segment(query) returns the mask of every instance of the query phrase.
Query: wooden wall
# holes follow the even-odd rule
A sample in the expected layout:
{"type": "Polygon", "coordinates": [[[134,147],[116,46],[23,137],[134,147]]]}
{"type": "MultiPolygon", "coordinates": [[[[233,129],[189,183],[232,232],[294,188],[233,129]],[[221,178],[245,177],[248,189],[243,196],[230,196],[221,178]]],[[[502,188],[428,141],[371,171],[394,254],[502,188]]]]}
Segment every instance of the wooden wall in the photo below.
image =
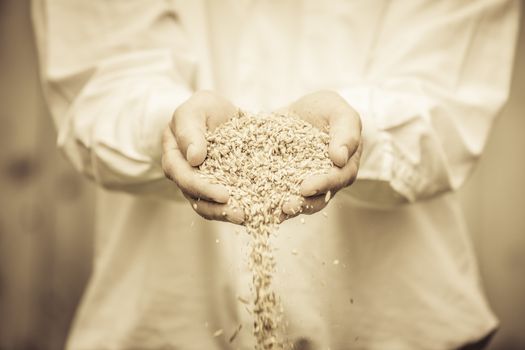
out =
{"type": "MultiPolygon", "coordinates": [[[[39,92],[36,64],[27,0],[0,0],[0,350],[61,350],[74,311],[89,275],[91,266],[93,215],[93,188],[72,170],[55,149],[55,133],[39,92]]],[[[525,164],[523,160],[525,144],[525,36],[522,34],[513,85],[513,91],[509,105],[497,123],[484,156],[472,178],[461,193],[469,225],[472,230],[489,299],[502,321],[502,326],[490,349],[495,350],[525,349],[525,211],[525,164]]]]}

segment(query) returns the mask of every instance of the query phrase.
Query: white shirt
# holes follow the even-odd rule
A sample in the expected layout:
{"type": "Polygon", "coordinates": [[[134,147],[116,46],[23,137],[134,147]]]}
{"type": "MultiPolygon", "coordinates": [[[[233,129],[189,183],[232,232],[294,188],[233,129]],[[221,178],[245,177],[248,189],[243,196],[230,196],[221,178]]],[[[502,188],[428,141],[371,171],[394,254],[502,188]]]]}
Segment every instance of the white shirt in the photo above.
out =
{"type": "Polygon", "coordinates": [[[309,92],[321,89],[337,90],[360,114],[363,122],[364,155],[356,184],[338,194],[327,208],[328,218],[318,214],[306,218],[304,226],[296,219],[285,222],[274,239],[278,269],[274,284],[284,306],[288,338],[316,349],[453,349],[483,337],[498,325],[481,290],[475,259],[454,191],[465,181],[483,148],[493,120],[507,98],[520,5],[518,0],[442,1],[329,1],[173,0],[97,1],[35,0],[32,6],[44,88],[58,132],[58,145],[79,171],[98,183],[95,263],[89,285],[78,310],[67,347],[73,350],[134,349],[253,349],[252,319],[236,297],[249,299],[251,275],[247,267],[248,237],[230,224],[206,221],[195,214],[173,183],[164,178],[160,165],[160,135],[177,106],[198,89],[212,89],[246,110],[267,111],[281,107],[309,92]],[[227,340],[240,323],[245,326],[231,344],[227,340]],[[220,328],[225,335],[212,336],[220,328]]]}

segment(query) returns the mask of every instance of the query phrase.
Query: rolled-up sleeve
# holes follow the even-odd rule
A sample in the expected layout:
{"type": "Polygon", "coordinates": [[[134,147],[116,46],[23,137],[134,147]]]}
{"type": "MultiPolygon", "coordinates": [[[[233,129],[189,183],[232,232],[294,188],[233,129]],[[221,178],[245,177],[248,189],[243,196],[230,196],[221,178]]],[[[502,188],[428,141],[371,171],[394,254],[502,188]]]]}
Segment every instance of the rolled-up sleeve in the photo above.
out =
{"type": "Polygon", "coordinates": [[[375,39],[374,47],[368,60],[365,83],[341,88],[339,92],[360,113],[363,123],[364,152],[357,181],[347,192],[356,199],[374,204],[392,204],[415,201],[459,188],[467,178],[484,147],[492,123],[508,97],[512,66],[517,35],[520,3],[515,0],[483,0],[479,1],[449,1],[428,3],[422,6],[416,2],[391,2],[384,12],[375,39]]]}
{"type": "Polygon", "coordinates": [[[161,150],[161,134],[176,107],[191,95],[196,66],[193,61],[191,48],[177,15],[177,11],[166,1],[89,1],[39,0],[32,3],[32,12],[40,63],[40,68],[44,91],[58,134],[58,145],[76,169],[104,187],[136,193],[149,193],[153,191],[161,195],[177,197],[178,189],[164,177],[160,164],[161,150]]]}

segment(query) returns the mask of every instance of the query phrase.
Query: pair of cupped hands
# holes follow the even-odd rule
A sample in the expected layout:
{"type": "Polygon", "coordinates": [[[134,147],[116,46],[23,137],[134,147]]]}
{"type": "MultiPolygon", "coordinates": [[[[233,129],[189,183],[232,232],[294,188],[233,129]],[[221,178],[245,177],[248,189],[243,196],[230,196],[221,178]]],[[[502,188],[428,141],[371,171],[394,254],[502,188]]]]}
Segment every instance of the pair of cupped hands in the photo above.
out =
{"type": "MultiPolygon", "coordinates": [[[[206,219],[232,222],[236,224],[242,224],[244,220],[243,211],[234,209],[229,203],[229,191],[225,186],[211,183],[197,174],[197,167],[203,163],[207,154],[207,142],[205,136],[206,130],[212,130],[238,113],[238,108],[226,99],[210,91],[198,91],[176,109],[169,125],[163,133],[162,146],[162,166],[166,177],[175,182],[197,213],[206,219]]],[[[301,185],[301,196],[294,197],[283,204],[283,220],[301,214],[313,214],[323,209],[327,205],[326,194],[329,190],[332,196],[340,190],[352,184],[356,177],[362,150],[361,133],[361,121],[357,112],[337,93],[330,91],[319,91],[304,96],[278,112],[294,114],[316,127],[323,129],[329,127],[330,140],[328,149],[330,158],[335,165],[327,174],[313,175],[305,179],[301,185]]]]}

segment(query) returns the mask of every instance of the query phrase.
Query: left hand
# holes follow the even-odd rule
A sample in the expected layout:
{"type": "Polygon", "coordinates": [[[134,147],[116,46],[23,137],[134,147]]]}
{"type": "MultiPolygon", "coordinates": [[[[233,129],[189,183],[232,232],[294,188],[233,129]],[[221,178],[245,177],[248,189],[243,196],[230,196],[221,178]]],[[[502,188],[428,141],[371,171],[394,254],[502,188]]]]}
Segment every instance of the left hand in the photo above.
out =
{"type": "Polygon", "coordinates": [[[295,115],[321,129],[329,128],[330,139],[329,146],[329,157],[335,165],[327,174],[309,176],[304,180],[301,186],[301,197],[293,198],[283,205],[283,212],[290,217],[303,213],[312,214],[321,210],[327,205],[326,194],[329,190],[332,197],[340,190],[352,184],[357,176],[362,149],[361,135],[362,125],[358,113],[336,92],[323,90],[306,95],[290,105],[284,111],[295,115]]]}

